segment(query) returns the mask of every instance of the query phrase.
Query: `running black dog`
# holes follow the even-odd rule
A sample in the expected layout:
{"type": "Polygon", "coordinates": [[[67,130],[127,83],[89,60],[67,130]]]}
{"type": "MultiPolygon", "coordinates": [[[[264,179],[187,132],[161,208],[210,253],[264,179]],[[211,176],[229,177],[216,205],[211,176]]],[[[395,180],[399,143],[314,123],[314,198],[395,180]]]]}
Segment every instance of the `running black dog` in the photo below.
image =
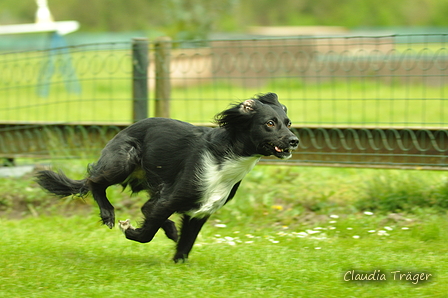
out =
{"type": "Polygon", "coordinates": [[[37,182],[49,192],[62,197],[72,195],[85,195],[90,191],[98,204],[102,221],[111,229],[115,223],[114,208],[106,197],[106,188],[115,184],[130,186],[132,192],[149,191],[150,198],[141,209],[145,219],[140,228],[135,228],[130,225],[129,220],[118,222],[127,239],[145,243],[151,241],[158,230],[162,228],[168,237],[178,243],[174,258],[175,262],[187,259],[200,230],[209,217],[217,210],[233,198],[244,176],[251,170],[261,157],[273,155],[282,159],[291,158],[291,151],[297,148],[299,140],[289,129],[291,123],[286,114],[286,107],[280,104],[276,94],[268,93],[245,101],[222,112],[215,117],[218,128],[199,127],[176,120],[160,118],[150,118],[139,121],[120,132],[105,146],[97,163],[89,166],[88,177],[82,180],[73,180],[66,177],[62,172],[40,171],[37,175],[37,182]],[[175,223],[168,219],[175,212],[182,214],[182,224],[179,238],[175,223]]]}

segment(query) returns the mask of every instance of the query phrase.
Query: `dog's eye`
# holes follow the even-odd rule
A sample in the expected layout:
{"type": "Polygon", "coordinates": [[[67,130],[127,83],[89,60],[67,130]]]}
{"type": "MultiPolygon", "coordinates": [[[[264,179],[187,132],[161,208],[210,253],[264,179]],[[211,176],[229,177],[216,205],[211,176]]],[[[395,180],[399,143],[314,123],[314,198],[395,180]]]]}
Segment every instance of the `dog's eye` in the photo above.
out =
{"type": "Polygon", "coordinates": [[[287,128],[290,128],[292,124],[293,123],[289,122],[288,121],[287,128]]]}
{"type": "Polygon", "coordinates": [[[271,120],[270,120],[265,124],[269,127],[275,127],[275,122],[271,120]]]}

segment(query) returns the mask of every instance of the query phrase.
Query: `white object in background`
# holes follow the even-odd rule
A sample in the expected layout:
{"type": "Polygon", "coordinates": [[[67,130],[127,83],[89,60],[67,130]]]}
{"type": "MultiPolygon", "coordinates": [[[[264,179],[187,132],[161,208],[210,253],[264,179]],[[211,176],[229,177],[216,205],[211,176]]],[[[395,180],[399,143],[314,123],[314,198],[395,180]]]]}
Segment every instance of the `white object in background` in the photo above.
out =
{"type": "Polygon", "coordinates": [[[35,17],[35,23],[39,24],[46,23],[50,23],[54,22],[54,20],[49,9],[47,0],[36,0],[36,1],[38,8],[35,17]]]}
{"type": "Polygon", "coordinates": [[[69,33],[73,32],[79,29],[79,23],[76,21],[60,21],[62,22],[44,23],[36,24],[36,23],[0,26],[0,35],[12,34],[34,33],[47,32],[56,32],[60,35],[65,35],[69,33]]]}
{"type": "Polygon", "coordinates": [[[49,9],[47,0],[36,0],[37,6],[38,6],[36,14],[35,23],[0,26],[0,35],[13,34],[35,33],[50,32],[56,32],[60,35],[65,35],[72,32],[79,30],[79,23],[76,21],[66,21],[54,22],[54,20],[49,9]]]}

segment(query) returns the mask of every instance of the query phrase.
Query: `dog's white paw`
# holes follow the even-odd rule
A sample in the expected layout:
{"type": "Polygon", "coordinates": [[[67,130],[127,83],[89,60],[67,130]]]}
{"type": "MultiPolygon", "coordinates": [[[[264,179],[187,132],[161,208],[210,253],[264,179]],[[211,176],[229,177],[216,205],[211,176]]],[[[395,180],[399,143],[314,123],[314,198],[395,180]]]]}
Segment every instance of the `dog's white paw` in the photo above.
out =
{"type": "Polygon", "coordinates": [[[130,229],[135,230],[135,228],[131,225],[130,220],[131,219],[127,219],[123,221],[119,220],[118,223],[120,229],[124,234],[126,230],[130,229]]]}

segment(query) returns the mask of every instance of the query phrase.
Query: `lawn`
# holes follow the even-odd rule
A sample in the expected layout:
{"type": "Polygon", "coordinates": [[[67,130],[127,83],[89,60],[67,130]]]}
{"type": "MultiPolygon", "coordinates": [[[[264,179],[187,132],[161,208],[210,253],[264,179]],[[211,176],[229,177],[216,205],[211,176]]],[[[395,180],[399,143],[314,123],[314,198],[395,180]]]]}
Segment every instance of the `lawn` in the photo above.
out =
{"type": "MultiPolygon", "coordinates": [[[[363,209],[362,200],[372,200],[372,193],[381,194],[384,187],[391,195],[404,196],[400,185],[407,185],[409,198],[421,195],[431,199],[442,195],[447,201],[446,178],[443,172],[283,167],[258,166],[247,176],[234,200],[214,215],[202,230],[187,264],[174,264],[171,260],[175,244],[160,232],[150,244],[142,244],[129,241],[116,229],[110,230],[100,225],[97,210],[91,198],[59,201],[50,200],[29,177],[18,179],[0,179],[3,215],[0,220],[0,232],[2,236],[0,267],[0,297],[118,297],[139,295],[157,297],[393,297],[445,297],[448,290],[448,228],[445,209],[434,202],[401,210],[363,209]],[[383,276],[387,281],[351,281],[358,274],[383,276]],[[25,202],[21,213],[10,211],[15,203],[7,203],[7,199],[25,202]],[[405,280],[423,274],[429,275],[428,280],[405,280]],[[387,185],[371,182],[377,177],[387,185]]],[[[137,225],[140,217],[138,208],[146,198],[143,194],[133,198],[116,186],[108,189],[108,195],[116,208],[118,219],[130,218],[137,225]]],[[[75,178],[82,177],[84,170],[82,162],[71,161],[57,164],[75,178]]]]}
{"type": "Polygon", "coordinates": [[[29,218],[21,220],[1,220],[0,230],[2,237],[0,268],[0,297],[117,297],[141,295],[151,297],[328,297],[444,297],[448,290],[448,271],[447,224],[445,218],[435,217],[424,222],[404,224],[390,223],[384,224],[385,217],[373,215],[357,214],[340,219],[330,218],[313,227],[288,229],[284,227],[262,229],[255,223],[248,224],[241,221],[230,229],[213,221],[204,228],[187,264],[175,264],[170,260],[174,245],[160,233],[150,244],[131,243],[117,230],[111,231],[99,224],[96,216],[48,217],[29,218]],[[386,274],[386,281],[371,281],[355,282],[345,273],[352,271],[372,273],[376,270],[386,274]],[[395,279],[392,272],[410,273],[414,275],[423,272],[431,275],[427,281],[410,281],[395,279]]]}

